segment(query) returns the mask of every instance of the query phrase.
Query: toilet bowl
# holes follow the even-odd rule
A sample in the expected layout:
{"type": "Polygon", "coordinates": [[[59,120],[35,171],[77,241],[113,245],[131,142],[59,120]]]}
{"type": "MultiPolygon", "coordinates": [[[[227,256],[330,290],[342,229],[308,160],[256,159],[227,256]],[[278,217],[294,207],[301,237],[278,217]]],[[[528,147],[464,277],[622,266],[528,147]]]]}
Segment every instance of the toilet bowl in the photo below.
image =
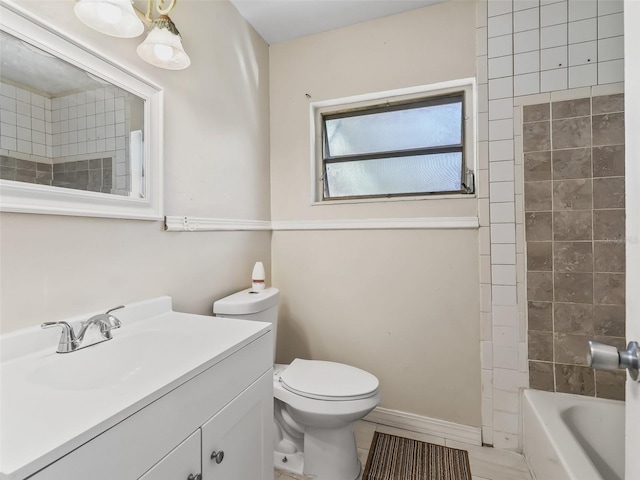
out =
{"type": "MultiPolygon", "coordinates": [[[[310,476],[317,480],[356,480],[361,470],[352,423],[361,419],[380,403],[381,397],[378,380],[374,375],[355,367],[339,363],[314,360],[295,359],[288,365],[274,364],[274,464],[276,468],[310,476]]],[[[269,288],[255,292],[249,289],[214,302],[214,313],[218,316],[273,322],[274,338],[277,325],[278,289],[269,288]]]]}

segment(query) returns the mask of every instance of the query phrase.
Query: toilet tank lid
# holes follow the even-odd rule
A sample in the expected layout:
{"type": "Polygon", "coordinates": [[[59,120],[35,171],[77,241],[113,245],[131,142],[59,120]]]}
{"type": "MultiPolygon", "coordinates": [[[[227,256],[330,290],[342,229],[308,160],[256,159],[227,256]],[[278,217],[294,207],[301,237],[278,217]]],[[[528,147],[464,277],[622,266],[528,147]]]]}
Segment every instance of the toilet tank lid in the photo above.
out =
{"type": "Polygon", "coordinates": [[[279,294],[279,289],[272,287],[261,290],[254,290],[251,288],[235,293],[214,302],[213,309],[213,314],[230,315],[238,315],[258,313],[277,305],[279,294]]]}

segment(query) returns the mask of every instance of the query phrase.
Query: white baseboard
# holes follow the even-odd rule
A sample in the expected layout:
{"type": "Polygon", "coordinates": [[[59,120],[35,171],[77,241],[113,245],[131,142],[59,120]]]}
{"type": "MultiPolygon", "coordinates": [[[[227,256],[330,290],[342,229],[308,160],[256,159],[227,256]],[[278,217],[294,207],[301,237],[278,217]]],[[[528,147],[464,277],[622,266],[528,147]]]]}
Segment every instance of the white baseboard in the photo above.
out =
{"type": "Polygon", "coordinates": [[[480,446],[482,443],[481,432],[481,428],[464,425],[442,420],[384,408],[376,407],[373,411],[366,416],[363,420],[376,423],[434,436],[480,446]]]}

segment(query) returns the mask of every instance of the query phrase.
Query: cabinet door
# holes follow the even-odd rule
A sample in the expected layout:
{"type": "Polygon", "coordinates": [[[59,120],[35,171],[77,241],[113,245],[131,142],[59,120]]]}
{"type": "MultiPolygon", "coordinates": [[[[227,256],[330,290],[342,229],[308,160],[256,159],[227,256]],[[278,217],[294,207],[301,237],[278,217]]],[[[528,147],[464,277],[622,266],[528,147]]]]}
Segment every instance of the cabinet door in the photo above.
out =
{"type": "Polygon", "coordinates": [[[142,476],[139,480],[196,480],[201,471],[201,431],[199,429],[189,437],[142,476]]]}
{"type": "Polygon", "coordinates": [[[202,464],[203,480],[273,480],[273,452],[272,439],[273,417],[273,370],[269,370],[207,422],[202,426],[202,464]]]}

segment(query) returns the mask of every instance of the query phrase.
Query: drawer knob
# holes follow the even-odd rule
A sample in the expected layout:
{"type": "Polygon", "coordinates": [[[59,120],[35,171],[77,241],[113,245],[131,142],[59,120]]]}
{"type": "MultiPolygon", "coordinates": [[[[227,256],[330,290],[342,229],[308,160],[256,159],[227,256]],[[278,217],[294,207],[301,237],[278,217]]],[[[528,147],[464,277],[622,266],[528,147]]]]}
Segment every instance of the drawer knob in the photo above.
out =
{"type": "Polygon", "coordinates": [[[215,460],[216,463],[219,464],[223,461],[224,457],[224,451],[220,450],[222,451],[216,451],[212,452],[210,459],[215,460]]]}
{"type": "Polygon", "coordinates": [[[200,480],[202,479],[202,475],[199,473],[195,475],[191,474],[188,476],[187,480],[200,480]]]}

